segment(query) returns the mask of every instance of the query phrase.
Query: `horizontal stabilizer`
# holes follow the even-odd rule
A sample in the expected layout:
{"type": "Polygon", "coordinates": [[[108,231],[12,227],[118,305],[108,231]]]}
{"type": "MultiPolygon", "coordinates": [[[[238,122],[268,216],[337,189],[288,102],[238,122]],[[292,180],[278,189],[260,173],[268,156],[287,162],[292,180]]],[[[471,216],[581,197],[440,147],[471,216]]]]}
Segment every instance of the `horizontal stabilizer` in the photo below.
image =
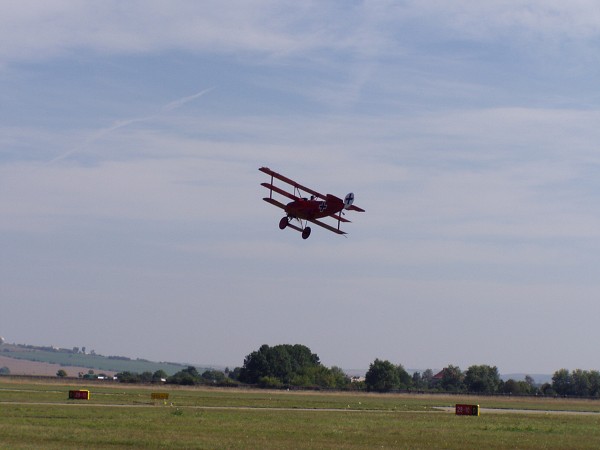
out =
{"type": "Polygon", "coordinates": [[[332,214],[329,216],[339,221],[346,223],[351,223],[351,221],[345,218],[340,215],[334,214],[332,214]]]}
{"type": "Polygon", "coordinates": [[[356,206],[353,205],[348,208],[350,210],[361,212],[365,212],[365,210],[356,206]]]}

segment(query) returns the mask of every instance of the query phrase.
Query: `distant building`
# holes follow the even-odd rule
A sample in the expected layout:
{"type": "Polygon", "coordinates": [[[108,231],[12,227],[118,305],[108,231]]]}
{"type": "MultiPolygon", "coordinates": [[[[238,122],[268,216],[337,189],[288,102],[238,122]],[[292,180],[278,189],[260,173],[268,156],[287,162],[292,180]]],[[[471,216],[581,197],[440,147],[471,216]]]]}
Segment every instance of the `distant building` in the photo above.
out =
{"type": "Polygon", "coordinates": [[[432,377],[432,379],[438,381],[442,380],[445,372],[445,368],[438,373],[432,377]]]}

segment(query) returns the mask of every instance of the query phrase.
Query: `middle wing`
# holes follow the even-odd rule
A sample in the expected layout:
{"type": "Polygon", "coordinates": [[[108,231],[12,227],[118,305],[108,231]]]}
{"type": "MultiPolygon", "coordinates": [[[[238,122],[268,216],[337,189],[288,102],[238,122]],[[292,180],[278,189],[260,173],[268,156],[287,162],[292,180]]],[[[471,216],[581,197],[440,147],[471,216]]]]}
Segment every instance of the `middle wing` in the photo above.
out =
{"type": "Polygon", "coordinates": [[[300,198],[272,184],[264,182],[265,183],[261,183],[261,185],[267,188],[293,200],[297,200],[300,198]]]}

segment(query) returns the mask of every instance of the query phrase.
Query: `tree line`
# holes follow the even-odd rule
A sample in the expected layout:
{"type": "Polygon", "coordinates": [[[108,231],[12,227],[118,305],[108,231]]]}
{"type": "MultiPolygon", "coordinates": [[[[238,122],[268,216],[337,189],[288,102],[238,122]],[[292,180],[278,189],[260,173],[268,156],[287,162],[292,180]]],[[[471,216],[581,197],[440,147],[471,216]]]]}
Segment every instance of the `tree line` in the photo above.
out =
{"type": "Polygon", "coordinates": [[[376,359],[370,366],[365,378],[365,385],[368,390],[383,392],[398,390],[434,391],[456,393],[500,394],[521,395],[568,396],[600,398],[600,372],[596,370],[585,370],[577,369],[571,372],[567,369],[561,369],[555,372],[550,383],[536,384],[532,376],[526,375],[524,380],[509,379],[505,381],[501,379],[496,366],[482,365],[472,365],[464,372],[457,366],[449,365],[435,375],[429,368],[422,373],[414,372],[411,377],[401,365],[395,365],[388,361],[383,361],[376,359]]]}
{"type": "Polygon", "coordinates": [[[577,369],[572,372],[564,368],[555,372],[550,383],[536,384],[532,377],[526,375],[525,380],[501,379],[496,366],[484,365],[472,365],[464,371],[457,366],[449,365],[436,373],[430,369],[410,374],[401,364],[397,365],[387,360],[376,359],[370,365],[364,379],[351,378],[338,367],[328,368],[321,363],[319,357],[304,345],[283,344],[272,346],[264,345],[246,356],[243,365],[232,370],[207,370],[201,373],[192,365],[170,376],[162,371],[141,373],[123,372],[117,374],[118,381],[132,383],[140,382],[153,383],[164,382],[172,384],[233,386],[246,385],[269,388],[299,388],[357,390],[380,392],[407,391],[522,395],[575,396],[600,398],[600,372],[593,370],[589,371],[577,369]]]}

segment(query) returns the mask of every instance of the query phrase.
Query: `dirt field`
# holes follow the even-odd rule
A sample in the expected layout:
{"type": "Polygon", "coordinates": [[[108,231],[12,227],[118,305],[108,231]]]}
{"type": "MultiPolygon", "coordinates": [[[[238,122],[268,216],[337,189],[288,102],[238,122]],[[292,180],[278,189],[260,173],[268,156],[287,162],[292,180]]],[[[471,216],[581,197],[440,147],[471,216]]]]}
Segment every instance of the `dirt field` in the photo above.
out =
{"type": "MultiPolygon", "coordinates": [[[[61,366],[61,365],[10,358],[0,355],[0,367],[8,367],[11,375],[23,375],[46,376],[56,376],[57,370],[64,369],[69,377],[77,377],[80,372],[87,374],[90,368],[67,366],[61,366]]],[[[95,370],[96,373],[103,373],[110,376],[114,375],[116,372],[95,370]]]]}

